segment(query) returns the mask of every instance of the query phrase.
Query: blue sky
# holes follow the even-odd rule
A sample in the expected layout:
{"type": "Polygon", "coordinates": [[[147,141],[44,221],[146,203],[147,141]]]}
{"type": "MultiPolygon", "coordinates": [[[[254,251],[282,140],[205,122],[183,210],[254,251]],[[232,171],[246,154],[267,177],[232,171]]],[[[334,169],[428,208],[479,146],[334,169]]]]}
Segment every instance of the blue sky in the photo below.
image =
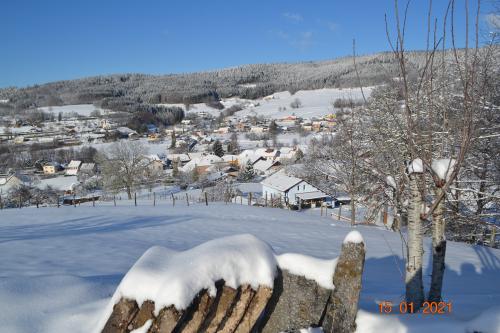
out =
{"type": "MultiPolygon", "coordinates": [[[[362,54],[388,50],[383,14],[388,13],[389,25],[394,25],[394,0],[349,1],[345,0],[287,0],[254,0],[250,1],[230,0],[195,1],[159,0],[128,1],[124,0],[16,0],[2,2],[0,26],[0,87],[25,85],[104,74],[129,72],[158,74],[200,71],[252,63],[289,62],[329,59],[352,54],[352,38],[356,39],[357,53],[362,54]]],[[[410,5],[406,42],[408,49],[424,49],[428,1],[414,0],[410,5]]],[[[457,0],[456,16],[458,45],[463,46],[464,28],[464,0],[457,0]]],[[[439,26],[447,4],[446,0],[434,0],[433,16],[439,17],[439,26]]],[[[482,6],[481,24],[485,25],[485,16],[491,9],[486,1],[482,6]]],[[[471,12],[477,10],[477,2],[470,1],[471,12]]]]}

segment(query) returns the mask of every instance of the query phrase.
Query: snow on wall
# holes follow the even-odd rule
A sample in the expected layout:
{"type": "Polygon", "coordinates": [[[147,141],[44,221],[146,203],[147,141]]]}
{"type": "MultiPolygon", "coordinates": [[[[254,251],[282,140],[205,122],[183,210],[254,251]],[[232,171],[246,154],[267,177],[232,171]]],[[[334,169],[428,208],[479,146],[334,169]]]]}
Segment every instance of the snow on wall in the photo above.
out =
{"type": "Polygon", "coordinates": [[[293,274],[303,276],[311,280],[315,280],[322,288],[334,289],[332,277],[337,263],[337,259],[327,260],[310,257],[305,255],[290,253],[275,256],[273,249],[266,243],[249,234],[244,234],[212,240],[186,251],[178,252],[158,246],[151,247],[142,255],[125,276],[116,290],[97,328],[102,329],[112,312],[114,306],[122,298],[135,299],[140,307],[145,300],[155,301],[155,316],[163,307],[174,305],[178,310],[187,308],[192,301],[201,290],[206,289],[212,297],[215,297],[217,290],[215,285],[217,281],[224,280],[226,285],[235,289],[244,284],[248,284],[255,290],[260,286],[267,286],[273,288],[277,267],[287,270],[293,274]]]}
{"type": "Polygon", "coordinates": [[[344,239],[343,244],[352,243],[364,243],[364,240],[360,232],[356,230],[349,232],[344,239]]]}
{"type": "Polygon", "coordinates": [[[300,254],[290,253],[275,256],[281,269],[287,270],[292,274],[306,277],[307,279],[314,280],[322,287],[328,289],[334,289],[333,280],[332,278],[334,273],[337,262],[337,258],[330,260],[319,259],[300,254]]]}
{"type": "Polygon", "coordinates": [[[216,293],[215,283],[220,280],[224,280],[226,285],[235,289],[244,284],[249,284],[252,288],[257,289],[259,285],[273,287],[277,264],[271,246],[249,234],[244,234],[212,240],[186,251],[176,252],[157,246],[148,249],[127,273],[118,287],[99,325],[102,330],[114,306],[122,297],[136,300],[140,307],[145,300],[155,301],[155,316],[164,307],[173,305],[178,309],[185,309],[202,289],[207,289],[210,295],[215,297],[216,293]]]}

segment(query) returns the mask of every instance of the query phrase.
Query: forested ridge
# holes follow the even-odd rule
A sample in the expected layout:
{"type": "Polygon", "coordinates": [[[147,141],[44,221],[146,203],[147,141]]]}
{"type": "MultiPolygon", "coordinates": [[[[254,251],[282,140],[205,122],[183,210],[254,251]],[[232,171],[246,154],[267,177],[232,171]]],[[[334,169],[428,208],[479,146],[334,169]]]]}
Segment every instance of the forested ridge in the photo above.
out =
{"type": "MultiPolygon", "coordinates": [[[[0,99],[9,99],[9,104],[2,106],[20,110],[36,107],[74,104],[95,103],[107,108],[132,112],[144,110],[144,105],[163,103],[180,103],[189,104],[216,101],[220,99],[235,96],[251,99],[262,97],[278,91],[287,91],[307,90],[334,87],[338,88],[358,86],[360,81],[365,86],[381,84],[393,77],[397,76],[397,63],[392,53],[385,52],[356,57],[359,80],[356,73],[352,56],[324,61],[293,63],[261,64],[246,65],[218,70],[194,73],[162,75],[128,74],[118,74],[55,82],[21,88],[16,87],[0,89],[0,99]]],[[[425,65],[425,52],[414,51],[407,54],[410,74],[414,74],[425,65]]],[[[446,51],[447,57],[452,55],[450,51],[446,51]]]]}

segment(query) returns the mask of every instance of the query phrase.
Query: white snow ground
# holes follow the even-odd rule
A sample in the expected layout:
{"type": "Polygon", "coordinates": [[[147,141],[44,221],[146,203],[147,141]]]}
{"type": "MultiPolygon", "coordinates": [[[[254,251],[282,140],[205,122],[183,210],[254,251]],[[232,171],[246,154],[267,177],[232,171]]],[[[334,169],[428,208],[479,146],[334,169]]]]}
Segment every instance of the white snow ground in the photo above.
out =
{"type": "Polygon", "coordinates": [[[94,110],[98,110],[103,114],[109,112],[109,110],[102,109],[91,104],[78,104],[76,105],[53,106],[47,107],[41,107],[38,109],[47,112],[51,112],[56,114],[56,116],[60,112],[64,114],[68,114],[75,113],[79,114],[81,116],[89,116],[94,110]]]}
{"type": "MultiPolygon", "coordinates": [[[[221,102],[226,108],[236,105],[240,105],[245,108],[234,115],[238,118],[242,118],[248,115],[262,115],[268,118],[272,118],[276,119],[294,115],[299,116],[304,118],[319,117],[332,113],[334,110],[332,105],[336,99],[344,99],[363,100],[360,88],[346,88],[342,89],[332,88],[323,88],[325,89],[307,90],[301,90],[292,95],[289,91],[278,92],[266,97],[253,100],[234,98],[222,99],[221,102]],[[301,103],[301,107],[295,109],[289,106],[295,99],[299,99],[301,103]]],[[[203,102],[190,105],[189,113],[206,112],[215,116],[219,115],[220,110],[206,106],[203,102]]],[[[364,87],[363,91],[366,97],[369,97],[374,87],[364,87]]],[[[184,104],[159,104],[167,106],[176,106],[185,109],[184,104]]]]}
{"type": "MultiPolygon", "coordinates": [[[[346,223],[315,215],[278,209],[219,204],[192,204],[188,207],[179,200],[173,208],[171,203],[161,202],[154,208],[149,201],[139,201],[138,208],[123,199],[117,207],[99,202],[95,208],[91,204],[74,207],[13,209],[0,211],[0,332],[92,332],[121,279],[143,253],[152,246],[159,245],[178,251],[184,251],[211,239],[243,233],[253,234],[271,245],[276,253],[299,253],[323,259],[332,259],[338,256],[342,242],[351,227],[346,223]]],[[[500,332],[500,250],[449,242],[447,249],[447,266],[444,285],[444,298],[453,304],[453,312],[445,315],[379,315],[377,302],[384,301],[400,302],[404,297],[403,266],[400,235],[375,227],[357,226],[367,246],[367,254],[358,320],[358,332],[470,332],[474,329],[484,332],[500,332]]],[[[430,239],[425,239],[424,272],[427,291],[430,273],[430,239]]]]}

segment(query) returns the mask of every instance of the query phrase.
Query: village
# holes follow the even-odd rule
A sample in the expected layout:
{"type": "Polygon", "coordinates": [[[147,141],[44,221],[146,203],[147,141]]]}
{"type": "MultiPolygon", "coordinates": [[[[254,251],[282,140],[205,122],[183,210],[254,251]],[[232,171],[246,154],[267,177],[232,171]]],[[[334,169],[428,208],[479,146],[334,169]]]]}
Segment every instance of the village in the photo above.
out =
{"type": "Polygon", "coordinates": [[[151,192],[156,188],[169,188],[173,193],[189,189],[203,189],[213,187],[220,183],[227,184],[254,183],[253,204],[296,209],[326,205],[333,207],[350,202],[344,192],[335,197],[290,174],[286,169],[300,162],[307,150],[308,141],[313,137],[335,132],[336,119],[334,102],[324,102],[320,112],[315,112],[310,118],[295,115],[304,113],[300,99],[290,97],[273,106],[281,117],[269,116],[255,112],[261,103],[274,103],[280,94],[276,94],[257,101],[225,100],[223,109],[219,110],[202,103],[183,107],[185,114],[183,121],[167,126],[146,122],[135,128],[129,127],[131,114],[107,110],[91,104],[45,107],[28,111],[19,116],[3,116],[0,125],[0,136],[3,152],[11,152],[13,156],[9,161],[5,161],[0,174],[0,204],[1,208],[69,204],[91,200],[108,200],[112,197],[126,198],[125,188],[105,186],[99,153],[112,149],[114,144],[132,142],[141,146],[144,158],[141,162],[142,176],[134,180],[133,189],[136,195],[142,191],[151,192]],[[285,111],[289,100],[291,114],[285,111]]]}

